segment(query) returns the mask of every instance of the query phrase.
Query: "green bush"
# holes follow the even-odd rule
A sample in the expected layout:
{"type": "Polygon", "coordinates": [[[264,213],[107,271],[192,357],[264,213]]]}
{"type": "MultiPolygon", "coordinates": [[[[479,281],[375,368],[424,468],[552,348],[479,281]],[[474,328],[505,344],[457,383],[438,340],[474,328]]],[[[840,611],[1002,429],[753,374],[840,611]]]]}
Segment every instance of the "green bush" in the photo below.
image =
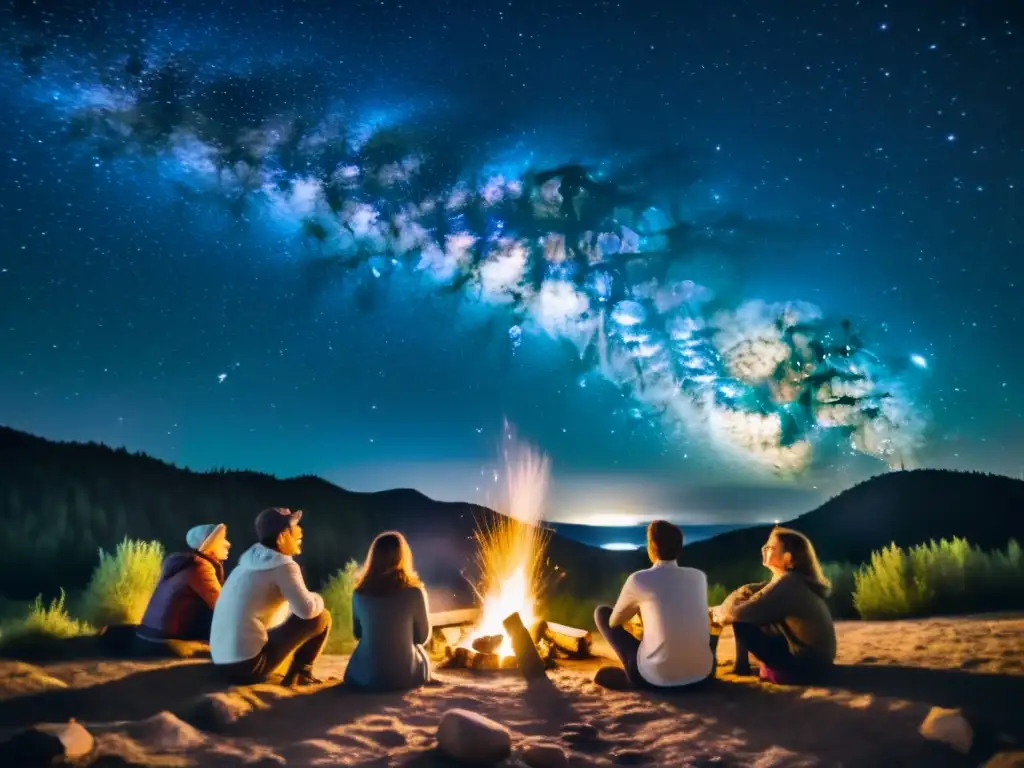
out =
{"type": "Polygon", "coordinates": [[[855,583],[856,566],[850,563],[822,563],[822,571],[831,584],[831,590],[827,600],[832,616],[837,619],[845,619],[856,618],[857,614],[854,604],[853,595],[855,583]]]}
{"type": "Polygon", "coordinates": [[[82,597],[82,612],[87,621],[97,627],[121,624],[138,624],[141,620],[149,600],[158,582],[163,558],[163,548],[159,542],[130,540],[126,538],[118,546],[113,556],[100,549],[98,563],[82,597]]]}
{"type": "Polygon", "coordinates": [[[70,617],[65,605],[65,595],[63,591],[48,606],[44,605],[41,597],[37,597],[30,606],[27,614],[19,618],[8,620],[0,630],[0,648],[9,648],[15,645],[23,646],[27,643],[36,643],[42,640],[56,639],[61,640],[90,634],[94,631],[89,625],[70,617]]]}
{"type": "Polygon", "coordinates": [[[906,551],[894,545],[872,554],[871,561],[856,572],[853,600],[857,611],[863,619],[886,619],[1024,608],[1024,566],[1019,545],[1011,540],[1005,552],[985,552],[962,539],[955,538],[916,546],[906,551]]]}
{"type": "Polygon", "coordinates": [[[334,654],[350,653],[356,641],[353,634],[352,603],[353,592],[359,569],[358,563],[353,560],[348,562],[344,568],[336,572],[327,582],[321,591],[326,610],[330,613],[332,620],[332,627],[325,653],[334,654]]]}
{"type": "Polygon", "coordinates": [[[718,606],[724,601],[730,592],[724,585],[716,583],[708,585],[708,606],[718,606]]]}

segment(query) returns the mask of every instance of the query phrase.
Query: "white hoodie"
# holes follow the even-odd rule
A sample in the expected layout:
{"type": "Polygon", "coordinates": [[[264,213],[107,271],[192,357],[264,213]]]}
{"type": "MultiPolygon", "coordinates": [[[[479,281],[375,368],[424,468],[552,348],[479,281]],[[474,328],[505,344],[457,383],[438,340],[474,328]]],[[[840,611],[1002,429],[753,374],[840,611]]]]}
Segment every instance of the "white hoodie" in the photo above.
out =
{"type": "Polygon", "coordinates": [[[307,590],[300,568],[291,556],[284,555],[257,543],[242,554],[236,567],[225,581],[215,607],[211,627],[210,650],[213,664],[228,664],[254,659],[268,642],[268,629],[283,623],[290,613],[304,619],[315,618],[325,609],[322,596],[307,590]]]}

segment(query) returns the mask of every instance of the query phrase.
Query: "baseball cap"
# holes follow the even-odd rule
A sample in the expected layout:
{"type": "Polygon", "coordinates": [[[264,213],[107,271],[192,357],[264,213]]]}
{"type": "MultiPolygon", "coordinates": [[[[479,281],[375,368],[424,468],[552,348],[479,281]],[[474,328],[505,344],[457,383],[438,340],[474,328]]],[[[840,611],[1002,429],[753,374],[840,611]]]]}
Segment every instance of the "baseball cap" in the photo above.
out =
{"type": "Polygon", "coordinates": [[[260,541],[275,538],[283,531],[294,525],[298,524],[302,516],[302,510],[293,511],[283,507],[271,507],[260,512],[255,523],[257,537],[260,541]]]}

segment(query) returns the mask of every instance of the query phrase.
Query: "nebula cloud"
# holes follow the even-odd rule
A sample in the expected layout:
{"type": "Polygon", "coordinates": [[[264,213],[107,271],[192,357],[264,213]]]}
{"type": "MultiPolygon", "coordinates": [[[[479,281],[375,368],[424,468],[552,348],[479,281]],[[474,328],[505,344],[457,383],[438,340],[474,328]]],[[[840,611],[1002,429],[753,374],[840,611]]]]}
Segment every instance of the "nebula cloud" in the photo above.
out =
{"type": "Polygon", "coordinates": [[[894,464],[908,459],[921,439],[924,423],[907,388],[848,324],[805,302],[769,303],[753,298],[730,305],[687,271],[694,254],[727,254],[748,241],[759,223],[738,215],[687,219],[659,201],[634,164],[629,174],[601,173],[577,163],[542,169],[499,169],[485,158],[464,156],[455,142],[414,130],[397,115],[362,116],[271,83],[237,77],[205,83],[194,70],[170,61],[113,85],[83,85],[58,102],[75,141],[89,143],[99,158],[154,157],[183,189],[220,201],[236,214],[257,207],[300,239],[319,280],[375,281],[400,272],[417,276],[426,290],[457,291],[507,319],[508,342],[515,350],[539,333],[565,342],[568,357],[580,359],[587,378],[601,377],[631,397],[638,414],[698,438],[726,455],[779,474],[797,475],[812,465],[822,442],[836,437],[851,450],[894,464]]]}

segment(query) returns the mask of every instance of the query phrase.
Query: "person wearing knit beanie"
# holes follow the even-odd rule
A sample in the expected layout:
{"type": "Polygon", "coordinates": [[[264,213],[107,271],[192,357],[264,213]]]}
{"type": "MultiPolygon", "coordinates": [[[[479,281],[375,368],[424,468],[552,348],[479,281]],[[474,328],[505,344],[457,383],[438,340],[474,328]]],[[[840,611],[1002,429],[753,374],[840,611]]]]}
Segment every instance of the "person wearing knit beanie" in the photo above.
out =
{"type": "Polygon", "coordinates": [[[213,612],[225,580],[224,562],[227,558],[230,550],[226,526],[222,523],[196,525],[186,533],[185,540],[189,550],[172,554],[163,561],[160,578],[137,631],[138,638],[149,643],[162,643],[169,640],[209,641],[213,612]]]}

